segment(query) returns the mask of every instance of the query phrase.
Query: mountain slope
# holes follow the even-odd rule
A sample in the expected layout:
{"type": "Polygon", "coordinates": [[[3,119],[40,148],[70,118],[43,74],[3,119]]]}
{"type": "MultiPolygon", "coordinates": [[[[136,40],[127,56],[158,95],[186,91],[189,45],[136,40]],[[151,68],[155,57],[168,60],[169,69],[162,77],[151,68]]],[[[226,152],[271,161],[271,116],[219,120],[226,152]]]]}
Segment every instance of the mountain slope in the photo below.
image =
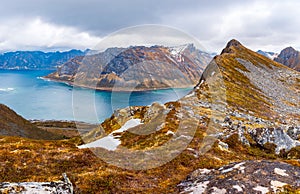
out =
{"type": "Polygon", "coordinates": [[[58,71],[45,77],[53,80],[67,82],[75,85],[102,90],[134,91],[178,87],[190,87],[196,84],[202,72],[211,59],[209,54],[199,51],[191,44],[174,47],[152,46],[153,47],[135,46],[127,48],[110,48],[103,52],[98,54],[75,58],[64,64],[58,71]]]}
{"type": "Polygon", "coordinates": [[[68,60],[77,56],[83,56],[85,53],[79,50],[69,50],[71,51],[61,52],[47,52],[47,53],[40,51],[23,51],[9,52],[2,54],[0,54],[0,69],[27,69],[36,70],[34,69],[43,70],[53,70],[57,68],[59,66],[68,61],[68,60]]]}
{"type": "Polygon", "coordinates": [[[17,114],[12,110],[6,106],[2,104],[0,104],[0,135],[3,136],[16,136],[34,139],[61,139],[61,137],[45,131],[38,128],[34,125],[17,114]]]}
{"type": "Polygon", "coordinates": [[[295,50],[295,49],[291,47],[286,47],[288,48],[283,49],[278,56],[274,58],[275,61],[283,64],[295,70],[300,71],[300,52],[295,50]]]}
{"type": "MultiPolygon", "coordinates": [[[[227,141],[229,137],[237,137],[239,141],[246,145],[252,144],[258,146],[265,147],[270,144],[274,145],[274,151],[277,153],[284,149],[287,151],[295,147],[300,145],[299,139],[300,129],[300,111],[299,107],[300,101],[300,84],[299,73],[246,48],[237,41],[232,39],[227,45],[220,55],[216,56],[206,69],[203,74],[200,82],[190,94],[175,102],[171,102],[164,105],[153,105],[149,107],[135,107],[119,110],[109,119],[108,119],[97,129],[84,136],[84,142],[90,142],[102,138],[124,125],[124,123],[132,118],[139,118],[144,124],[140,126],[121,133],[121,146],[125,146],[132,149],[151,149],[163,144],[171,140],[170,134],[174,133],[174,137],[188,137],[192,138],[193,134],[198,127],[207,127],[205,139],[200,147],[200,152],[206,152],[215,140],[227,141]],[[156,146],[152,147],[154,141],[156,146]],[[179,124],[184,122],[184,126],[179,124]],[[213,137],[217,135],[218,139],[213,137]]],[[[183,150],[178,147],[178,152],[183,150]]]]}

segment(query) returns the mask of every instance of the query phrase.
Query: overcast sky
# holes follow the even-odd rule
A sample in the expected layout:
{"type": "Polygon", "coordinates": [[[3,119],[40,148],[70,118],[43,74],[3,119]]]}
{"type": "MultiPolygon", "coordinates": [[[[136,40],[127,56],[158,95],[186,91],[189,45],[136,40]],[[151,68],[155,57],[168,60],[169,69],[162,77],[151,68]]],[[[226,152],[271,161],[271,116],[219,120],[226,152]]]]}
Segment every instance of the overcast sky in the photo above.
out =
{"type": "Polygon", "coordinates": [[[92,48],[108,35],[120,29],[136,25],[151,24],[160,24],[176,28],[196,38],[209,51],[220,52],[230,39],[235,38],[251,49],[256,50],[280,51],[287,46],[293,46],[300,51],[300,21],[299,17],[300,1],[296,0],[274,0],[270,1],[264,0],[161,0],[66,0],[2,0],[0,8],[0,51],[23,50],[64,50],[72,48],[84,49],[92,48]]]}

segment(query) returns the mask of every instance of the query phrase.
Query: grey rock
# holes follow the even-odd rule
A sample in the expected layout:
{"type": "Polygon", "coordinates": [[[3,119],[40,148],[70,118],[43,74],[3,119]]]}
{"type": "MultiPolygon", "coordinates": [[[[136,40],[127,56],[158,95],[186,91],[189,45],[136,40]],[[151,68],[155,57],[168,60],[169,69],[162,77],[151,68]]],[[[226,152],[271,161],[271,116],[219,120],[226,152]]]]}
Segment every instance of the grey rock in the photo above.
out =
{"type": "Polygon", "coordinates": [[[181,182],[178,186],[182,194],[183,193],[195,193],[199,194],[204,193],[246,193],[253,194],[270,192],[271,194],[282,190],[284,185],[288,185],[295,190],[300,188],[300,168],[286,163],[271,161],[246,161],[238,163],[238,162],[229,164],[218,169],[198,169],[190,174],[187,179],[181,182]]]}

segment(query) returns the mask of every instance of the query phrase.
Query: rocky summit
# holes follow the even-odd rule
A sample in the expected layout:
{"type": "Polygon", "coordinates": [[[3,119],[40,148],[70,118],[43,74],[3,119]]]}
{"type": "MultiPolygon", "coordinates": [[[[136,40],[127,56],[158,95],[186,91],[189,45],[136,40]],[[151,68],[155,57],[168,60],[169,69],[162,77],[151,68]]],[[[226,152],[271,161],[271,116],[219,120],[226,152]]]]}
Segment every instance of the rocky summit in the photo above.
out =
{"type": "Polygon", "coordinates": [[[298,51],[291,47],[286,47],[288,48],[283,49],[278,56],[274,58],[275,61],[283,64],[295,70],[300,71],[300,56],[299,51],[298,51]]]}
{"type": "Polygon", "coordinates": [[[109,48],[103,52],[97,54],[74,58],[60,67],[57,71],[45,77],[57,81],[66,82],[73,85],[81,86],[95,89],[104,90],[133,91],[157,89],[170,88],[181,88],[194,86],[198,81],[201,74],[211,59],[211,55],[196,49],[192,44],[188,44],[174,47],[154,46],[149,47],[141,46],[133,46],[126,48],[109,48]]]}

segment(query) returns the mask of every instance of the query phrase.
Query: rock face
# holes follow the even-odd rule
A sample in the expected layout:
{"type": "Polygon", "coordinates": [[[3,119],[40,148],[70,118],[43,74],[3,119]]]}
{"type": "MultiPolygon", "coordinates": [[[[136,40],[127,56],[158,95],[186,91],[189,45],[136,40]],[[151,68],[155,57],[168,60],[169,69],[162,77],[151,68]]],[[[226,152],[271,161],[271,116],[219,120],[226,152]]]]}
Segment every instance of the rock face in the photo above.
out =
{"type": "Polygon", "coordinates": [[[61,52],[47,52],[47,53],[40,51],[23,51],[9,52],[2,54],[0,54],[0,69],[19,69],[42,70],[54,70],[59,66],[63,64],[69,60],[77,56],[82,56],[86,53],[85,52],[78,50],[69,50],[71,51],[61,52]]]}
{"type": "Polygon", "coordinates": [[[6,182],[2,183],[0,183],[0,192],[3,193],[19,193],[30,194],[34,193],[53,194],[73,194],[73,186],[72,184],[66,175],[67,174],[63,174],[64,180],[65,181],[49,182],[30,182],[10,183],[6,182]]]}
{"type": "Polygon", "coordinates": [[[286,47],[288,48],[283,49],[278,56],[279,57],[274,58],[274,61],[281,63],[295,70],[300,71],[300,55],[299,51],[298,51],[291,47],[286,47]]]}
{"type": "Polygon", "coordinates": [[[181,193],[195,193],[199,194],[204,193],[219,193],[217,194],[225,193],[250,193],[248,194],[260,193],[264,194],[269,193],[275,193],[279,191],[283,191],[285,186],[286,189],[295,189],[300,187],[300,168],[282,162],[264,161],[245,161],[243,162],[230,164],[217,169],[199,169],[190,174],[191,175],[177,186],[181,189],[181,193]]]}
{"type": "Polygon", "coordinates": [[[210,55],[195,48],[192,44],[173,47],[154,46],[150,47],[140,46],[135,46],[127,48],[110,48],[101,53],[87,56],[74,58],[60,67],[56,72],[45,77],[53,80],[67,82],[71,84],[77,85],[85,87],[103,90],[117,90],[128,91],[149,90],[165,88],[172,88],[191,87],[195,85],[198,81],[202,72],[211,59],[210,55]]]}
{"type": "Polygon", "coordinates": [[[34,125],[20,116],[12,110],[6,106],[2,104],[0,104],[0,135],[5,136],[16,136],[29,138],[36,139],[58,139],[62,138],[49,132],[47,132],[38,128],[34,125]]]}

